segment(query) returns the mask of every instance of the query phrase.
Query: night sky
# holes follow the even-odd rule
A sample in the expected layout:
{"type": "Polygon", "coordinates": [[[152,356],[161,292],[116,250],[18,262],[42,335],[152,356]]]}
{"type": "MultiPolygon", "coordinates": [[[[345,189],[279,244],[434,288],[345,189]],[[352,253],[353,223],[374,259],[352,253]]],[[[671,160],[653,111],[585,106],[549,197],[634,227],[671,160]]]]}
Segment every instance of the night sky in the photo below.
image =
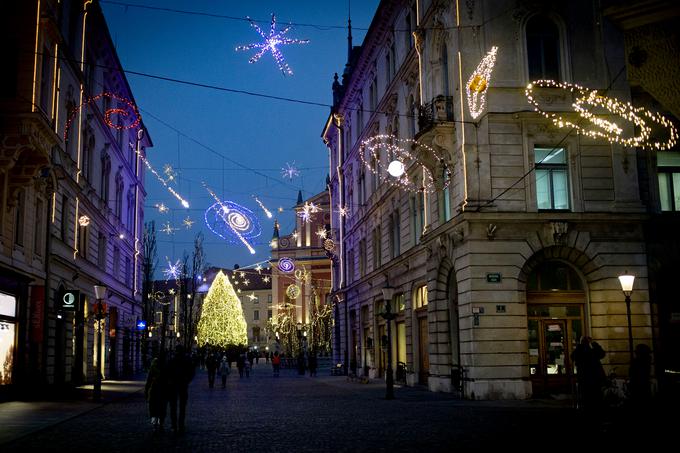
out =
{"type": "MultiPolygon", "coordinates": [[[[335,71],[341,74],[347,59],[347,2],[290,1],[218,2],[211,0],[180,1],[102,0],[101,4],[123,69],[147,75],[126,74],[132,91],[154,145],[148,152],[148,160],[160,174],[167,163],[178,173],[178,183],[172,186],[191,204],[187,210],[147,171],[145,221],[155,220],[158,230],[167,222],[177,230],[171,235],[158,231],[158,279],[168,260],[180,259],[185,249],[191,254],[195,233],[203,231],[208,264],[218,266],[249,265],[269,258],[269,243],[273,229],[273,219],[268,219],[252,196],[257,196],[279,221],[283,235],[291,232],[294,224],[293,207],[300,189],[305,199],[324,190],[328,167],[328,152],[320,137],[332,100],[331,85],[335,71]],[[252,255],[243,244],[229,244],[205,227],[204,213],[215,201],[203,186],[204,181],[220,198],[242,205],[254,212],[263,233],[252,242],[256,253],[252,255]],[[262,38],[245,18],[252,17],[265,33],[269,32],[272,12],[277,16],[277,30],[294,23],[286,38],[310,39],[310,44],[292,44],[278,47],[295,75],[284,76],[269,52],[253,65],[247,62],[258,50],[235,51],[236,46],[262,42],[262,38]],[[230,91],[235,90],[324,104],[320,106],[236,93],[230,91]],[[300,170],[298,175],[291,179],[281,174],[288,164],[300,170]],[[172,209],[161,214],[154,206],[161,203],[172,209]],[[188,216],[196,223],[189,229],[181,222],[188,216]],[[125,4],[145,5],[156,9],[132,7],[125,4]]],[[[375,0],[362,1],[351,4],[354,46],[361,43],[379,2],[375,0]]]]}

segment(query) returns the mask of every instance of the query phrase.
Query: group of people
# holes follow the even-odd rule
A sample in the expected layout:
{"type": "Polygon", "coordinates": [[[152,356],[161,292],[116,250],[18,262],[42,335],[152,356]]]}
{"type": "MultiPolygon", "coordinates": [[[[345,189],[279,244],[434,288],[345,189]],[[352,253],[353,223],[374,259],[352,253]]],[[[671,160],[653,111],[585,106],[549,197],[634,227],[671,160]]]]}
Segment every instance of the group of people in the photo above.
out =
{"type": "MultiPolygon", "coordinates": [[[[577,394],[579,407],[588,410],[598,409],[603,404],[603,388],[607,385],[607,380],[601,360],[606,354],[603,348],[595,341],[591,337],[583,336],[572,354],[572,360],[576,366],[578,390],[577,394]]],[[[638,344],[635,349],[634,355],[629,372],[628,395],[632,404],[638,406],[642,406],[648,403],[651,397],[650,373],[651,369],[651,350],[646,344],[638,344]]]]}
{"type": "Polygon", "coordinates": [[[173,351],[162,351],[160,355],[152,360],[146,382],[145,389],[145,394],[149,409],[152,426],[155,431],[163,431],[168,405],[170,410],[171,427],[175,433],[184,433],[186,408],[188,397],[188,387],[195,374],[194,362],[186,353],[182,345],[177,345],[173,351]]]}

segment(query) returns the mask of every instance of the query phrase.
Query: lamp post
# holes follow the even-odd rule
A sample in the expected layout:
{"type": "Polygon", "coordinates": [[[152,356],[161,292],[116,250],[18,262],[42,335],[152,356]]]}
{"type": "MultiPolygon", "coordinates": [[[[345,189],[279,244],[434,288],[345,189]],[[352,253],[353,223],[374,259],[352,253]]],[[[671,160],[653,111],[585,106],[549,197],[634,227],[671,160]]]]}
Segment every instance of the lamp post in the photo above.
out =
{"type": "Polygon", "coordinates": [[[385,311],[379,315],[385,319],[387,326],[387,354],[386,377],[386,390],[385,399],[389,400],[394,399],[393,382],[392,353],[391,323],[396,317],[396,313],[392,313],[391,308],[391,303],[394,292],[394,288],[386,284],[386,286],[382,288],[383,297],[385,304],[385,311]]]}
{"type": "Polygon", "coordinates": [[[628,331],[629,352],[630,356],[630,364],[633,364],[634,353],[632,332],[631,315],[631,297],[635,276],[631,275],[622,275],[618,277],[620,282],[623,293],[624,293],[627,313],[628,331]]]}
{"type": "Polygon", "coordinates": [[[93,390],[93,401],[101,401],[101,385],[102,377],[101,373],[102,363],[102,351],[104,339],[103,328],[101,321],[104,317],[104,309],[102,301],[106,296],[107,286],[94,285],[95,297],[97,301],[95,308],[95,317],[99,331],[99,337],[98,346],[96,350],[96,357],[97,367],[95,371],[93,390]]]}

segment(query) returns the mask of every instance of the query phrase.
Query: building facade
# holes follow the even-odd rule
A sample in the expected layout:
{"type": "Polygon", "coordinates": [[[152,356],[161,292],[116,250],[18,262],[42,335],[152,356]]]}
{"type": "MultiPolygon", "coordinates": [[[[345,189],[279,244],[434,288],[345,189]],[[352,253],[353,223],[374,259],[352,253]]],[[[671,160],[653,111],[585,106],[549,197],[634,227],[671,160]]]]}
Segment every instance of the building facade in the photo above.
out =
{"type": "Polygon", "coordinates": [[[75,385],[92,380],[98,368],[106,379],[130,375],[140,368],[140,339],[135,327],[140,311],[141,230],[145,195],[141,156],[152,143],[143,128],[98,2],[37,0],[5,4],[2,20],[2,41],[7,49],[0,99],[0,275],[2,383],[17,386],[35,384],[75,385]],[[106,315],[101,321],[94,315],[95,285],[106,286],[106,315]],[[100,347],[103,359],[97,364],[96,349],[100,347]]]}
{"type": "MultiPolygon", "coordinates": [[[[330,273],[331,265],[328,249],[336,246],[332,242],[330,229],[331,207],[327,192],[322,192],[304,201],[300,192],[295,209],[295,226],[292,233],[282,235],[276,222],[271,244],[271,263],[273,310],[273,317],[278,324],[279,339],[286,353],[297,350],[301,343],[304,348],[313,348],[318,353],[324,354],[330,351],[330,316],[326,316],[329,304],[328,295],[330,291],[331,277],[330,273]]],[[[270,349],[276,341],[276,335],[270,335],[270,349]]]]}
{"type": "MultiPolygon", "coordinates": [[[[334,107],[321,134],[330,152],[331,227],[339,246],[335,253],[331,297],[336,300],[334,358],[359,374],[384,378],[388,360],[406,385],[424,385],[433,391],[458,392],[463,398],[512,399],[571,392],[574,375],[571,353],[582,335],[590,336],[606,349],[605,369],[626,376],[630,360],[629,337],[654,349],[658,318],[650,301],[645,230],[648,208],[639,188],[649,175],[638,169],[635,148],[562,128],[533,109],[525,92],[530,82],[550,79],[563,86],[535,91],[535,100],[551,112],[574,120],[573,97],[568,84],[577,84],[628,102],[633,96],[627,76],[623,34],[592,2],[382,1],[361,46],[353,48],[350,37],[346,70],[333,84],[334,107]],[[383,135],[415,156],[415,164],[405,169],[410,184],[394,185],[383,170],[394,156],[367,153],[373,136],[383,135]],[[618,276],[625,273],[636,275],[629,326],[626,306],[618,276]],[[473,116],[468,92],[483,81],[487,103],[480,115],[473,116]],[[388,338],[382,288],[388,285],[396,290],[389,309],[396,315],[388,338]],[[471,77],[493,46],[498,46],[491,76],[471,77]],[[387,357],[387,342],[394,353],[387,357]]],[[[598,111],[605,119],[622,122],[623,134],[634,135],[631,124],[598,111]]]]}

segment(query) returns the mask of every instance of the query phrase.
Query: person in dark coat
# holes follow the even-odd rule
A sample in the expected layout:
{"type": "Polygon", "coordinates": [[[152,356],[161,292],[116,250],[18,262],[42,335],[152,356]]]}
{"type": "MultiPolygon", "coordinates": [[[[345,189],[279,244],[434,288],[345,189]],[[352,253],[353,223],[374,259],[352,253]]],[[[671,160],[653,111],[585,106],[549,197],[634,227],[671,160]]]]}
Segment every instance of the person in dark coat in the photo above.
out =
{"type": "Polygon", "coordinates": [[[208,373],[209,384],[209,388],[214,388],[214,384],[216,373],[219,363],[214,353],[210,352],[206,360],[206,366],[208,373]]]}
{"type": "Polygon", "coordinates": [[[310,377],[315,376],[316,376],[317,364],[317,359],[316,352],[312,350],[309,354],[308,359],[308,363],[309,373],[310,377]]]}
{"type": "Polygon", "coordinates": [[[163,430],[164,421],[166,416],[166,412],[167,374],[165,364],[164,355],[153,359],[151,363],[145,386],[145,395],[148,406],[151,419],[152,428],[156,431],[163,430]]]}
{"type": "Polygon", "coordinates": [[[194,376],[194,366],[192,360],[186,355],[182,345],[178,345],[175,349],[175,353],[168,365],[168,392],[170,404],[172,428],[176,432],[183,433],[185,428],[185,418],[186,406],[188,398],[188,386],[194,376]],[[178,412],[178,404],[179,406],[179,415],[178,412]]]}
{"type": "Polygon", "coordinates": [[[640,343],[635,348],[635,356],[631,365],[629,373],[629,386],[631,402],[638,407],[642,407],[649,403],[651,399],[651,385],[650,381],[651,361],[651,349],[645,344],[640,343]]]}
{"type": "Polygon", "coordinates": [[[600,345],[589,337],[583,336],[572,354],[572,358],[576,366],[579,402],[582,409],[595,409],[599,407],[602,401],[602,390],[605,380],[604,370],[601,364],[600,360],[605,356],[605,352],[600,345]]]}

